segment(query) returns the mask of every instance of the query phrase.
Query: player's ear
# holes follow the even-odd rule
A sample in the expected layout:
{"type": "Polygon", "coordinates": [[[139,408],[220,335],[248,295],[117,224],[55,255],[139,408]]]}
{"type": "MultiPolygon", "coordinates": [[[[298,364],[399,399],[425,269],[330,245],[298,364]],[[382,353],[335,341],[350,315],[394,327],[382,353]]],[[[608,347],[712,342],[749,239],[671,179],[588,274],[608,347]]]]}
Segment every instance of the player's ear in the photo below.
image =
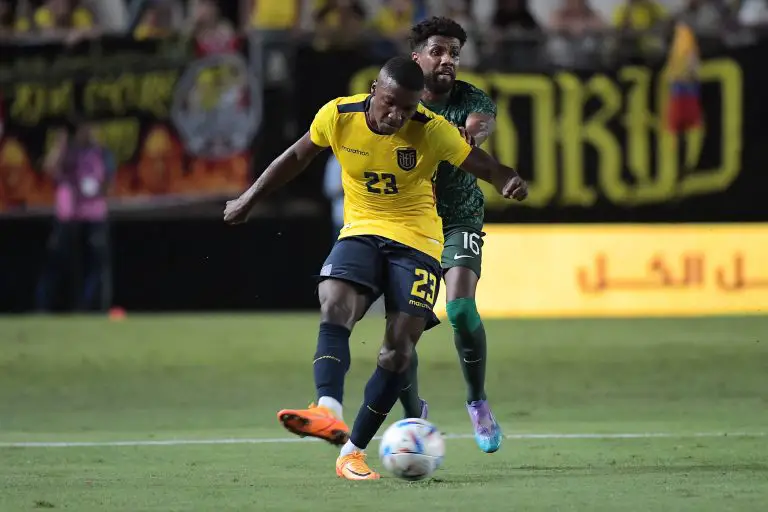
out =
{"type": "Polygon", "coordinates": [[[377,84],[377,80],[374,80],[371,85],[370,91],[371,95],[375,95],[376,86],[377,84]]]}
{"type": "Polygon", "coordinates": [[[417,52],[412,52],[411,54],[412,60],[418,63],[419,61],[419,53],[417,52]]]}

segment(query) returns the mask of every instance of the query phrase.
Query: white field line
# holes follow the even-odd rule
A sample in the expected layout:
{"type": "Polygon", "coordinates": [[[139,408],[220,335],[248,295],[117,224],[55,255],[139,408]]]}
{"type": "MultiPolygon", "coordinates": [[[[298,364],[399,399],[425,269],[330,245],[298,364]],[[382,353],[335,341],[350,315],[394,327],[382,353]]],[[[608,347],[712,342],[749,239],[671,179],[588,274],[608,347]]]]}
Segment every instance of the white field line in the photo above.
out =
{"type": "MultiPolygon", "coordinates": [[[[211,439],[179,439],[157,440],[137,440],[90,442],[86,441],[58,442],[0,442],[0,448],[57,448],[80,447],[122,447],[155,446],[210,445],[276,444],[319,441],[311,438],[285,437],[287,438],[233,438],[211,439]]],[[[732,437],[768,437],[768,432],[710,432],[688,433],[650,432],[648,433],[574,433],[570,434],[556,433],[526,433],[505,435],[505,439],[517,439],[522,440],[533,439],[554,440],[577,439],[592,439],[599,440],[624,439],[674,438],[678,439],[732,437]]],[[[469,434],[445,434],[445,439],[470,439],[474,437],[469,434]]]]}

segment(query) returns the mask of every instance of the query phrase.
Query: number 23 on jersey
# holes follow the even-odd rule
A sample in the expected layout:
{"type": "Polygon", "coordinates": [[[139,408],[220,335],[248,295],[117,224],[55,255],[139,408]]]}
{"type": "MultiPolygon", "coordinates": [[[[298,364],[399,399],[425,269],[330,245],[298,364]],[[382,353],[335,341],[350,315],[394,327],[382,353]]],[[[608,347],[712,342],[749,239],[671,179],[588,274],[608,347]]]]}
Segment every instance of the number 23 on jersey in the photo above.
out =
{"type": "Polygon", "coordinates": [[[390,195],[399,193],[395,174],[390,173],[380,173],[372,171],[365,171],[363,175],[366,180],[365,184],[366,188],[369,193],[390,195]]]}

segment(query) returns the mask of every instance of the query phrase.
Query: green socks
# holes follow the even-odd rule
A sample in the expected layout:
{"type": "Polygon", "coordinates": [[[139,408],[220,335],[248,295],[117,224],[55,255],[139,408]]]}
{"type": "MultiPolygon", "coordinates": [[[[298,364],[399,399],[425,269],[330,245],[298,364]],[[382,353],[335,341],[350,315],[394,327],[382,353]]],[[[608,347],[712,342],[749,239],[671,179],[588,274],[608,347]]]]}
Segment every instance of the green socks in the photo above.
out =
{"type": "Polygon", "coordinates": [[[467,402],[486,399],[484,386],[485,382],[486,358],[486,334],[476,306],[475,298],[459,298],[448,303],[446,307],[448,318],[454,330],[454,341],[467,387],[467,402]]]}
{"type": "MultiPolygon", "coordinates": [[[[460,298],[447,303],[446,309],[447,315],[454,331],[454,341],[467,388],[467,403],[486,399],[484,386],[485,382],[486,360],[486,337],[485,330],[477,310],[474,298],[460,298]]],[[[405,385],[401,392],[399,397],[404,409],[404,418],[418,418],[421,414],[421,403],[418,392],[418,358],[414,349],[412,362],[408,371],[405,385]]]]}

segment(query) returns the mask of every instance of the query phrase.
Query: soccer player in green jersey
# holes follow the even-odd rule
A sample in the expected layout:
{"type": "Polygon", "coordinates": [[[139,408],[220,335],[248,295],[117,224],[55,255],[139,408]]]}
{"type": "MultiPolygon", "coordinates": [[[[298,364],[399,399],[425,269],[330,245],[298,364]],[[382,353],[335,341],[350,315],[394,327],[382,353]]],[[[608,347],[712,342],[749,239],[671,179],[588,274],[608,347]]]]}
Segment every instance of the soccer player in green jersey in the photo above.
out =
{"type": "MultiPolygon", "coordinates": [[[[484,196],[477,183],[476,177],[443,161],[439,166],[435,185],[438,213],[442,218],[445,243],[441,261],[446,288],[447,315],[454,332],[454,340],[467,388],[467,407],[474,429],[476,442],[482,451],[492,453],[498,450],[502,439],[502,432],[490,409],[484,388],[486,363],[486,334],[475,303],[477,285],[480,278],[483,240],[484,196]]],[[[479,146],[491,133],[495,127],[496,106],[486,94],[472,85],[455,79],[461,50],[467,38],[465,30],[453,20],[442,17],[433,17],[419,23],[411,29],[410,39],[413,59],[421,66],[426,81],[421,102],[430,110],[441,115],[460,129],[471,144],[479,146]]],[[[417,361],[415,356],[411,365],[409,385],[402,391],[400,398],[406,417],[427,417],[427,403],[418,396],[417,361]]]]}

